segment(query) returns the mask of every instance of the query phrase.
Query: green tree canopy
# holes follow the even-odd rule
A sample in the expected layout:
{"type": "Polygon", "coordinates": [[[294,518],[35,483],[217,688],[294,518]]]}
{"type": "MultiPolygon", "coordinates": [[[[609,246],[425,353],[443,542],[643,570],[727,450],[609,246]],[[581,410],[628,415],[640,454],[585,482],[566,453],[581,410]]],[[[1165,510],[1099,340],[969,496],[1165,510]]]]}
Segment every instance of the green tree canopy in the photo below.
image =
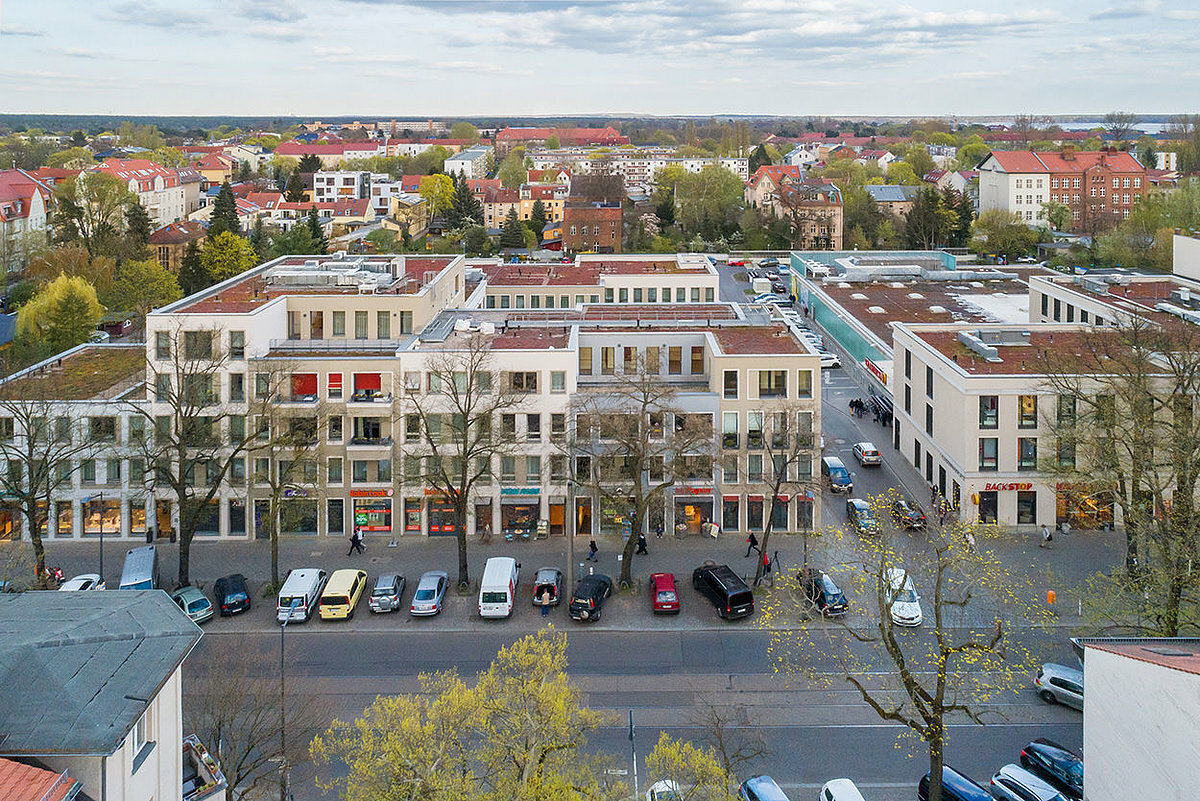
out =
{"type": "Polygon", "coordinates": [[[250,244],[244,239],[231,232],[226,231],[207,239],[201,251],[201,263],[204,270],[213,282],[219,282],[240,274],[255,265],[256,255],[250,244]]]}
{"type": "Polygon", "coordinates": [[[306,255],[316,253],[320,245],[320,240],[314,241],[311,230],[307,224],[299,224],[294,226],[287,231],[276,234],[272,240],[269,252],[270,258],[277,258],[284,255],[306,255]]]}
{"type": "Polygon", "coordinates": [[[423,176],[418,186],[418,194],[427,202],[430,216],[437,216],[450,209],[453,202],[456,190],[452,178],[443,174],[423,176]]]}
{"type": "Polygon", "coordinates": [[[228,182],[223,182],[214,201],[207,234],[210,239],[214,238],[225,232],[229,232],[237,235],[241,235],[241,224],[238,216],[236,202],[231,188],[228,182]]]}
{"type": "Polygon", "coordinates": [[[182,297],[181,287],[176,277],[155,259],[148,258],[143,260],[125,262],[117,268],[111,291],[108,298],[110,307],[118,312],[131,312],[142,317],[153,309],[161,307],[182,297]]]}
{"type": "Polygon", "coordinates": [[[61,275],[48,283],[27,303],[20,310],[18,316],[18,334],[21,338],[35,342],[44,342],[59,350],[70,348],[87,340],[103,316],[105,310],[98,301],[95,288],[82,277],[61,275]]]}
{"type": "Polygon", "coordinates": [[[510,208],[501,228],[500,244],[501,248],[525,248],[524,228],[518,216],[515,208],[510,208]]]}
{"type": "Polygon", "coordinates": [[[1032,253],[1038,242],[1039,237],[1037,231],[1029,226],[1017,213],[994,209],[982,213],[974,223],[974,235],[970,245],[972,250],[978,253],[1002,255],[1011,260],[1032,253]]]}
{"type": "Polygon", "coordinates": [[[46,165],[51,168],[84,169],[95,163],[95,157],[87,147],[72,147],[53,154],[46,160],[46,165]]]}
{"type": "Polygon", "coordinates": [[[528,222],[530,230],[536,234],[540,243],[540,238],[544,230],[547,223],[547,215],[545,207],[541,200],[539,199],[533,202],[530,214],[530,219],[528,222]]]}
{"type": "Polygon", "coordinates": [[[287,178],[284,190],[287,202],[302,202],[304,199],[305,191],[304,182],[298,169],[291,172],[287,178]]]}
{"type": "Polygon", "coordinates": [[[491,250],[491,241],[485,228],[481,225],[472,225],[463,230],[463,240],[466,253],[473,256],[484,256],[490,254],[491,250]]]}
{"type": "Polygon", "coordinates": [[[324,229],[317,214],[316,206],[314,204],[306,218],[305,225],[310,235],[313,245],[313,253],[320,255],[325,255],[328,251],[328,240],[324,232],[324,229]]]}
{"type": "Polygon", "coordinates": [[[479,140],[479,131],[472,123],[461,121],[453,124],[450,129],[450,138],[455,139],[466,140],[476,144],[479,140]]]}
{"type": "Polygon", "coordinates": [[[505,188],[517,189],[526,181],[527,173],[524,161],[524,148],[515,148],[502,161],[497,172],[497,176],[505,188]]]}
{"type": "Polygon", "coordinates": [[[184,295],[191,295],[208,287],[213,283],[212,277],[207,272],[202,261],[200,248],[195,239],[187,244],[182,258],[178,275],[178,281],[184,295]]]}
{"type": "Polygon", "coordinates": [[[80,242],[92,256],[111,253],[124,223],[125,210],[130,202],[136,201],[136,197],[121,179],[109,173],[96,171],[84,173],[78,177],[58,184],[55,189],[58,211],[55,217],[58,230],[58,240],[64,242],[80,242]]]}
{"type": "Polygon", "coordinates": [[[322,169],[322,163],[320,157],[314,154],[306,154],[299,159],[297,170],[301,173],[314,173],[322,169]]]}

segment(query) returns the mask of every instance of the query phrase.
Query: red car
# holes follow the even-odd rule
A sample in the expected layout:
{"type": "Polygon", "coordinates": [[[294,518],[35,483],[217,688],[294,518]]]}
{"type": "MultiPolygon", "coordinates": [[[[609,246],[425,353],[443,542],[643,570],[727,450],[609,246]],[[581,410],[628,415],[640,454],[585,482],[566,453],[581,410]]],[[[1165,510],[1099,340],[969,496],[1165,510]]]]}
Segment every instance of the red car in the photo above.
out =
{"type": "Polygon", "coordinates": [[[653,612],[657,614],[677,614],[680,610],[679,596],[676,587],[675,576],[671,573],[654,573],[649,576],[649,583],[653,612]]]}
{"type": "Polygon", "coordinates": [[[746,263],[744,258],[740,258],[730,257],[727,262],[727,265],[731,267],[740,267],[745,266],[746,263]]]}

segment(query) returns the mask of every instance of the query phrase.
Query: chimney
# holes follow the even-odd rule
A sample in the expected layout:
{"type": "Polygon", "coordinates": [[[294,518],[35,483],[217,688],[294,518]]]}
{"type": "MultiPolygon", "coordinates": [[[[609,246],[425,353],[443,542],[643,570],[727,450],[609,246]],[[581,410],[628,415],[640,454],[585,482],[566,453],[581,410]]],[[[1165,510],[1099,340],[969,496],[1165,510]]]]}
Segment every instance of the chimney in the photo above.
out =
{"type": "Polygon", "coordinates": [[[1062,149],[1061,155],[1064,161],[1073,161],[1075,157],[1075,145],[1064,145],[1062,149]]]}

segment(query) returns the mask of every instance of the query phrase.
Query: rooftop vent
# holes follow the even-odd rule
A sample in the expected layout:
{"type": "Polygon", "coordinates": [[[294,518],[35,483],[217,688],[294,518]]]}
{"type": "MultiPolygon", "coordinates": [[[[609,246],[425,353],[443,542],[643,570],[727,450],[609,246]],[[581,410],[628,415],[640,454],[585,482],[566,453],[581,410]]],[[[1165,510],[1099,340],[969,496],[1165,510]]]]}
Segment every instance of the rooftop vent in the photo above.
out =
{"type": "Polygon", "coordinates": [[[923,299],[925,296],[921,293],[916,292],[912,292],[907,294],[908,299],[923,299]]]}
{"type": "Polygon", "coordinates": [[[893,288],[901,289],[905,287],[905,284],[901,282],[892,282],[888,285],[893,288]]]}
{"type": "Polygon", "coordinates": [[[861,293],[853,293],[851,296],[852,299],[859,300],[868,300],[868,295],[861,293]]]}
{"type": "Polygon", "coordinates": [[[874,314],[881,314],[885,313],[885,308],[878,306],[869,306],[867,311],[874,314]]]}
{"type": "Polygon", "coordinates": [[[960,331],[957,335],[957,340],[964,345],[989,362],[1002,362],[995,347],[985,344],[975,333],[968,331],[960,331]]]}
{"type": "Polygon", "coordinates": [[[936,314],[943,314],[947,312],[947,310],[945,307],[938,305],[932,305],[929,307],[929,311],[936,314]]]}

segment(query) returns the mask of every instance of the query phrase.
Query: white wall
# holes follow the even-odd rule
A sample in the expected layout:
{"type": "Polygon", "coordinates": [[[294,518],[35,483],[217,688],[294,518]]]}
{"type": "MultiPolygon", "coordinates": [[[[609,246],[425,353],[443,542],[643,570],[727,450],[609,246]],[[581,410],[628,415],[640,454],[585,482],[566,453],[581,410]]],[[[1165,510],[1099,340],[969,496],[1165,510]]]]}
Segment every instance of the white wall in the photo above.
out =
{"type": "Polygon", "coordinates": [[[1091,648],[1086,653],[1084,724],[1085,796],[1092,801],[1126,801],[1133,798],[1148,801],[1189,801],[1196,798],[1200,782],[1200,710],[1200,676],[1091,648]]]}
{"type": "Polygon", "coordinates": [[[1191,236],[1173,235],[1173,273],[1178,276],[1195,280],[1200,280],[1200,239],[1191,236]]]}

